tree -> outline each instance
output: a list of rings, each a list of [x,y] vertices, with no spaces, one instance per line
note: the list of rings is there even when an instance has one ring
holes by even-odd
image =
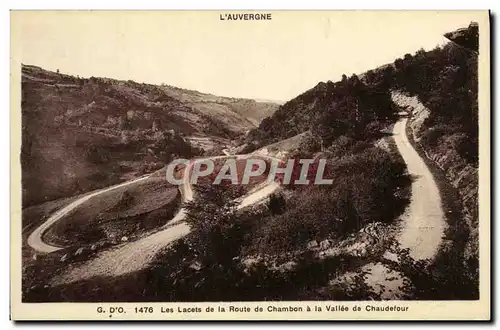
[[[299,147],[300,150],[307,153],[319,151],[321,150],[321,143],[320,139],[316,136],[312,134],[306,134],[306,136],[304,136],[300,142]]]
[[[271,194],[267,203],[268,210],[270,211],[271,215],[276,215],[281,214],[285,211],[286,207],[286,202],[283,196],[279,194],[273,194],[275,193]]]
[[[202,265],[207,266],[214,264],[222,264],[231,263],[233,258],[239,254],[239,242],[242,238],[243,233],[239,229],[238,219],[236,215],[236,203],[233,198],[235,192],[231,186],[217,185],[198,185],[196,189],[197,198],[185,206],[187,215],[186,221],[192,229],[192,235],[190,235],[190,243]]]

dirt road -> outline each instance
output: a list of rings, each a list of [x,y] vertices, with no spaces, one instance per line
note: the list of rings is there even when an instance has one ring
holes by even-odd
[[[408,118],[402,118],[395,125],[393,131],[394,137],[397,147],[407,166],[408,172],[413,178],[412,187],[412,195],[410,204],[402,218],[402,227],[399,241],[403,248],[410,248],[410,255],[415,259],[420,259],[433,258],[438,251],[439,246],[441,242],[445,227],[445,217],[438,188],[432,175],[424,161],[410,143],[405,131]]]
[[[103,193],[111,191],[137,182],[142,181],[148,178],[148,175],[140,178],[103,189],[94,192],[84,196],[62,208],[49,217],[45,222],[34,230],[29,236],[27,241],[29,246],[33,248],[35,251],[43,253],[50,253],[62,249],[62,248],[44,243],[42,239],[43,234],[47,231],[49,227],[62,218],[68,214],[73,210],[90,199]]]
[[[440,194],[434,178],[424,161],[410,143],[406,131],[407,118],[404,117],[397,121],[393,129],[393,136],[398,150],[407,166],[408,173],[412,176],[413,181],[411,186],[412,194],[409,206],[401,217],[400,230],[397,239],[402,248],[409,248],[411,258],[417,260],[434,258],[438,251],[445,228],[445,216],[442,208]],[[403,297],[400,288],[403,284],[403,278],[401,274],[389,269],[381,263],[370,263],[362,268],[369,273],[365,282],[381,294],[382,299],[399,299]],[[385,258],[397,260],[397,256],[387,254]]]
[[[160,250],[176,240],[188,234],[190,230],[189,226],[183,221],[186,215],[185,211],[182,207],[173,219],[166,224],[165,228],[153,234],[133,242],[127,243],[110,250],[104,251],[95,258],[64,273],[60,276],[53,279],[52,285],[72,282],[97,276],[116,276],[140,270],[146,267],[150,264],[154,257]],[[275,191],[280,186],[277,184],[270,184],[254,191],[243,198],[238,207],[242,208],[261,201]],[[189,173],[193,166],[197,162],[193,162],[186,167],[184,174],[184,182],[180,189],[184,202],[190,202],[194,197],[192,187],[189,181],[190,176]],[[223,158],[224,156],[211,158]]]

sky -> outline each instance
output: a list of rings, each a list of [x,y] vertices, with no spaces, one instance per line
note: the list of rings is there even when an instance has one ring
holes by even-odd
[[[11,44],[19,53],[21,63],[40,66],[45,69],[86,77],[105,77],[157,84],[161,83],[223,96],[256,98],[266,100],[286,101],[311,88],[321,81],[339,80],[342,74],[361,73],[423,48],[427,50],[447,41],[442,35],[457,28],[464,27],[484,13],[459,11],[437,12],[430,11],[408,12],[339,11],[335,12],[294,11],[272,12],[272,21],[221,21],[219,17],[225,11],[183,12],[139,11],[118,12],[112,11],[48,11],[34,12],[12,12],[11,19]]]

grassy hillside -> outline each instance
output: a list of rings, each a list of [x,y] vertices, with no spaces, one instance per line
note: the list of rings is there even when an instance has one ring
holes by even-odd
[[[327,147],[337,138],[344,135],[362,139],[383,125],[392,122],[395,118],[395,109],[390,99],[389,81],[390,77],[382,76],[376,80],[368,82],[361,80],[356,74],[349,77],[344,75],[341,81],[335,82],[321,82],[316,86],[284,104],[270,117],[263,120],[257,129],[251,131],[247,137],[247,143],[255,149],[259,147],[277,142],[308,131],[323,144],[323,147]]]
[[[406,54],[393,62],[362,74],[358,77],[344,78],[339,82],[321,83],[280,107],[272,117],[262,122],[258,129],[249,133],[256,147],[305,132],[311,133],[309,145],[313,151],[319,148],[331,152],[343,154],[346,137],[357,143],[379,127],[383,121],[390,122],[396,112],[403,110],[414,112],[408,128],[423,153],[458,192],[458,203],[463,209],[454,211],[464,214],[458,222],[450,223],[438,266],[432,265],[422,272],[429,274],[431,269],[434,277],[444,279],[441,284],[431,284],[420,292],[421,297],[435,297],[450,299],[459,296],[466,299],[477,297],[478,265],[478,92],[478,27],[473,21],[469,26],[444,34],[452,42],[428,51],[421,49],[412,54]],[[404,93],[406,97],[396,96],[398,105],[389,100],[390,94]],[[410,96],[415,97],[420,107],[408,103],[402,107]],[[461,294],[460,287],[470,287],[466,294]],[[358,200],[363,195],[356,194]]]
[[[223,97],[210,94],[201,93],[197,91],[187,90],[169,86],[162,86],[162,90],[168,95],[180,101],[185,105],[191,107],[197,111],[226,124],[233,128],[234,132],[239,127],[243,129],[248,129],[256,127],[265,118],[271,115],[278,108],[278,104],[267,101],[258,101],[250,99]]]
[[[445,34],[452,42],[429,51],[419,50],[414,54],[406,54],[392,62],[361,74],[349,77],[343,75],[342,80],[337,82],[321,82],[309,90],[282,105],[272,116],[263,120],[260,125],[249,133],[246,142],[252,145],[253,149],[283,140],[310,130],[318,140],[323,140],[327,145],[337,137],[347,132],[353,136],[368,132],[380,122],[392,121],[399,110],[391,101],[391,91],[397,89],[417,96],[433,112],[425,124],[426,128],[437,127],[436,133],[429,131],[431,143],[444,132],[448,131],[460,135],[456,149],[468,163],[477,163],[478,114],[477,103],[477,66],[478,32],[477,24],[473,22],[469,27]]]
[[[453,42],[427,52],[419,51],[415,55],[408,54],[395,62],[394,87],[418,99],[417,107],[413,102],[404,102],[404,97],[399,98],[414,114],[409,127],[416,142],[431,162],[442,171],[450,185],[458,191],[458,200],[462,217],[454,223],[449,223],[444,260],[439,261],[441,265],[446,265],[450,274],[457,272],[462,276],[455,276],[451,283],[454,290],[458,292],[467,286],[471,287],[468,297],[477,299],[479,295],[478,289],[479,273],[479,223],[478,194],[479,133],[478,82],[478,48],[479,33],[477,24],[472,23],[467,27],[444,35]]]
[[[236,138],[259,123],[262,118],[272,113],[277,105],[270,103],[262,103],[251,100],[219,97],[164,85],[160,86],[102,78],[82,78],[49,71],[34,66],[22,65],[22,145],[21,156],[23,188],[23,207],[106,186],[158,168],[176,156],[191,157],[215,146],[228,144],[230,139]]]

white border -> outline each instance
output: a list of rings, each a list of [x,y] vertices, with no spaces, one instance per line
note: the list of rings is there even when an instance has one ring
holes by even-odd
[[[10,192],[9,185],[9,127],[9,40],[10,36],[9,25],[9,14],[8,9],[128,9],[266,9],[493,9],[493,13],[498,12],[499,1],[476,0],[472,1],[449,1],[421,0],[411,4],[406,2],[385,0],[373,1],[367,0],[363,1],[329,2],[316,0],[279,2],[267,0],[241,1],[199,1],[188,0],[176,3],[149,0],[133,1],[124,0],[119,2],[98,0],[76,1],[59,1],[49,0],[42,3],[38,1],[3,1],[0,20],[2,27],[0,34],[3,48],[0,53],[2,57],[1,74],[2,79],[1,100],[3,107],[1,114],[0,145],[3,149],[3,160],[0,165],[3,180],[0,191],[0,197],[1,209],[4,216],[1,222],[3,236],[1,252],[4,257],[4,265],[10,256],[10,250],[8,237],[10,212],[9,207]],[[2,309],[4,313],[9,309],[9,268],[4,266],[2,276]],[[163,327],[185,327],[189,325],[160,324],[154,326]],[[13,328],[13,322],[4,322],[1,327]],[[493,33],[492,47],[498,42],[498,35]],[[499,88],[497,84],[491,96],[498,95]],[[492,98],[494,109],[498,109],[497,99]],[[500,198],[497,194],[494,205],[500,205]],[[495,138],[496,151],[498,155],[499,142]],[[348,326],[345,324],[337,324],[333,326],[342,328]],[[430,324],[421,324],[415,326],[429,328]],[[497,114],[495,122],[497,128],[500,120]],[[71,325],[62,325],[61,328],[66,329]],[[498,254],[494,254],[496,263],[498,261]],[[498,234],[499,227],[497,224],[495,234]],[[367,324],[357,324],[356,326],[363,327]],[[498,71],[492,72],[492,79]],[[2,320],[7,320],[6,314]],[[29,328],[34,325],[24,325]],[[260,324],[259,327],[268,326]],[[215,327],[220,325],[210,325]]]

